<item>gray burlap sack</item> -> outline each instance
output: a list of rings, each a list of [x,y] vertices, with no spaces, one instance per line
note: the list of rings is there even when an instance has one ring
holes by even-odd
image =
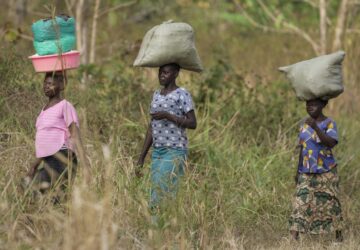
[[[159,67],[166,64],[173,63],[179,64],[181,68],[197,72],[201,72],[203,68],[195,46],[194,37],[194,32],[191,26],[185,23],[176,23],[169,21],[154,27],[147,32],[142,42],[139,53],[133,65],[140,67]]]
[[[310,100],[320,98],[326,100],[336,97],[344,91],[342,72],[342,62],[345,56],[345,51],[340,51],[327,55],[325,55],[291,65],[278,68],[280,71],[285,73],[287,77],[290,81],[296,93],[296,96],[301,100]]]

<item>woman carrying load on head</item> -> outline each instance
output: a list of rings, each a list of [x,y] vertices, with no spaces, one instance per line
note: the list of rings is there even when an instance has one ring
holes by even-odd
[[[90,181],[90,171],[88,162],[85,155],[85,151],[81,140],[78,117],[75,109],[72,104],[62,97],[66,82],[66,76],[62,71],[56,72],[47,72],[44,77],[43,88],[44,94],[48,99],[48,101],[41,111],[36,121],[36,137],[35,141],[36,155],[36,160],[32,163],[28,173],[28,177],[39,185],[40,191],[44,193],[49,189],[58,186],[64,190],[73,180],[76,172],[77,164],[77,154],[85,167],[85,176],[88,182]],[[38,169],[42,162],[44,163],[42,168]]]
[[[309,116],[300,127],[299,139],[300,151],[298,169],[296,177],[296,191],[293,206],[293,211],[289,220],[291,234],[293,238],[298,239],[300,233],[319,234],[335,232],[337,241],[342,241],[343,238],[341,232],[343,221],[340,202],[338,197],[339,193],[339,178],[337,172],[337,164],[333,155],[332,149],[338,142],[337,126],[334,120],[325,116],[322,111],[328,102],[320,99],[306,101],[306,109]]]
[[[178,86],[176,81],[181,67],[177,64],[171,63],[164,65],[159,68],[158,78],[162,88],[154,92],[150,109],[151,121],[148,128],[143,148],[138,161],[138,166],[136,170],[137,176],[141,176],[141,167],[143,166],[145,158],[151,146],[153,147],[152,153],[151,180],[152,185],[151,190],[150,208],[157,208],[165,197],[174,197],[178,187],[178,180],[184,173],[185,162],[187,157],[188,141],[186,133],[186,129],[195,129],[197,124],[194,109],[194,105],[190,93],[185,89]]]

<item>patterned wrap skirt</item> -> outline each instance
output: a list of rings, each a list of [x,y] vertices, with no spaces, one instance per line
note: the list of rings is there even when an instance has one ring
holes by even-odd
[[[299,173],[295,196],[293,202],[293,210],[289,220],[290,230],[293,231],[297,231],[302,233],[317,234],[329,233],[334,231],[341,230],[343,226],[343,220],[340,202],[338,198],[339,192],[339,178],[337,172],[337,168],[334,168],[328,172],[319,174]]]
[[[162,200],[167,197],[174,198],[176,194],[178,187],[178,182],[180,177],[184,175],[184,171],[187,152],[187,150],[170,148],[164,147],[159,148],[154,148],[152,154],[151,177],[151,191],[150,208],[157,207]]]

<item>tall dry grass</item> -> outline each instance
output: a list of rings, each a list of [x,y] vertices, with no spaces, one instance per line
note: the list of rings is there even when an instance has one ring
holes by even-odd
[[[143,140],[148,117],[147,112],[152,92],[157,87],[156,70],[139,70],[128,67],[126,63],[117,61],[83,69],[90,73],[87,83],[81,83],[82,72],[70,74],[65,97],[74,104],[79,113],[82,133],[93,173],[93,182],[89,185],[84,184],[81,172],[68,192],[68,199],[57,205],[52,204],[50,195],[33,197],[31,191],[21,189],[21,179],[25,174],[34,153],[34,120],[45,101],[41,88],[42,76],[33,74],[31,67],[20,54],[10,48],[0,58],[0,167],[0,249],[293,249],[358,249],[360,222],[358,214],[360,207],[359,174],[360,125],[358,99],[358,46],[349,45],[348,56],[345,65],[347,91],[325,111],[337,121],[340,135],[340,143],[335,150],[339,165],[341,181],[341,200],[346,223],[344,243],[340,246],[334,245],[330,237],[304,237],[298,244],[289,240],[287,229],[287,221],[291,208],[290,202],[294,189],[293,176],[295,171],[297,123],[305,114],[304,105],[296,101],[288,83],[275,72],[276,66],[292,62],[307,55],[298,51],[298,56],[274,46],[277,56],[272,55],[262,43],[263,36],[247,42],[256,48],[255,54],[249,55],[235,44],[229,47],[227,58],[220,51],[202,76],[182,72],[180,82],[193,93],[199,122],[197,130],[190,132],[191,145],[188,165],[177,199],[166,204],[160,214],[159,225],[153,225],[148,208],[149,192],[149,173],[146,165],[144,178],[139,179],[134,176],[134,166]],[[237,55],[243,53],[242,62],[236,63]]]

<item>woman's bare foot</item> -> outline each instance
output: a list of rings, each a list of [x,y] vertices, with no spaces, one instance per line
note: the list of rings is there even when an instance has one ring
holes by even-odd
[[[336,231],[336,242],[343,242],[343,238],[342,231]]]
[[[296,241],[299,240],[299,232],[297,231],[291,230],[290,233],[294,241],[295,239]]]

